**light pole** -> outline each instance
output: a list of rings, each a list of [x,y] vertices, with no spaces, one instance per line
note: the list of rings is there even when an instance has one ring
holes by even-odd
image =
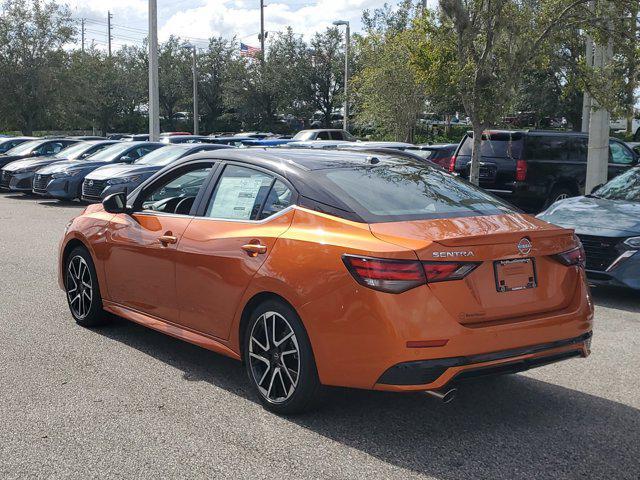
[[[199,135],[199,120],[198,97],[198,80],[197,57],[197,48],[195,45],[187,44],[182,48],[192,51],[192,62],[193,84],[193,135]]]
[[[157,17],[157,0],[149,0],[149,107],[148,111],[149,115],[149,129],[150,141],[158,141],[160,134],[159,103],[158,54]]]
[[[332,25],[339,26],[346,26],[345,43],[345,63],[344,86],[344,98],[343,129],[348,132],[349,102],[349,92],[348,88],[349,72],[349,64],[350,42],[350,25],[349,21],[339,20],[341,21],[334,21]]]

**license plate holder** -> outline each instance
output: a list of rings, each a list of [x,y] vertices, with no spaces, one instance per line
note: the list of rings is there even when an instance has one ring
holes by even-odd
[[[524,290],[534,288],[538,286],[535,262],[533,258],[499,260],[494,262],[495,283],[497,291],[502,293],[507,292]]]

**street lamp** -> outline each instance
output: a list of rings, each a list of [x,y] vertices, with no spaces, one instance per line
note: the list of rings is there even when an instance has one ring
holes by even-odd
[[[350,40],[350,25],[349,21],[340,20],[338,21],[334,21],[332,25],[339,26],[346,26],[345,51],[345,58],[344,93],[344,105],[343,128],[346,131],[348,131],[349,103],[348,87],[349,71],[349,62]]]
[[[190,44],[185,44],[182,48],[186,50],[192,50],[192,62],[193,84],[193,135],[199,135],[199,123],[198,100],[198,81],[197,58],[197,46]]]

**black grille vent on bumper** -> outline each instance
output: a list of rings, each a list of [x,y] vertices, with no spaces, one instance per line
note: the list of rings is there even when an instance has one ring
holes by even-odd
[[[13,175],[13,173],[5,170],[2,170],[2,174],[0,178],[0,188],[9,188],[11,179],[12,179]]]
[[[33,185],[33,190],[40,193],[45,193],[52,176],[48,175],[36,174],[34,178]]]
[[[586,266],[587,270],[604,271],[609,267],[620,254],[617,250],[616,247],[624,238],[594,236],[586,235],[578,235],[584,247],[586,255]]]
[[[106,180],[87,180],[85,179],[83,183],[82,190],[82,196],[90,199],[101,200],[101,196],[103,191],[106,186]]]

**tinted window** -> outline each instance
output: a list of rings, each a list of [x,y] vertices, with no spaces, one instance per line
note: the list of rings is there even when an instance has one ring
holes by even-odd
[[[513,135],[502,133],[494,133],[490,134],[483,134],[481,145],[481,157],[488,157],[507,158],[518,159],[522,158],[523,144],[522,134]],[[466,156],[471,156],[473,147],[473,139],[471,135],[467,135],[464,139],[460,149],[459,155]]]
[[[43,145],[35,151],[40,155],[51,155],[56,154],[62,150],[65,146],[67,145],[61,142],[51,142]]]
[[[313,174],[325,177],[321,181],[330,192],[340,199],[368,223],[497,214],[513,212],[512,208],[495,197],[482,190],[429,165],[399,160],[394,162],[382,162],[374,166],[367,166],[317,171]]]
[[[264,173],[248,168],[228,164],[219,180],[206,213],[207,217],[232,220],[255,220],[259,218],[260,213],[274,182],[274,178]]]
[[[322,132],[318,132],[316,140],[330,140],[330,136],[329,132],[325,131],[320,131]]]
[[[262,220],[283,210],[291,205],[293,196],[292,192],[285,184],[278,180],[273,185],[265,201],[262,211],[259,215],[258,219]]]
[[[618,142],[610,141],[610,151],[611,159],[612,163],[617,164],[629,165],[634,162],[634,158],[632,154],[628,149]]]
[[[607,199],[614,200],[640,201],[640,168],[633,168],[622,174],[606,184],[595,192],[594,191],[594,196]]]
[[[20,140],[9,140],[0,144],[0,153],[6,152],[7,151],[24,142]]]
[[[554,161],[563,161],[567,160],[567,152],[572,148],[569,143],[571,139],[559,136],[546,136],[530,135],[526,141],[526,160]]]
[[[173,174],[168,176],[166,181],[154,184],[150,191],[144,193],[142,201],[142,206],[143,210],[149,210],[158,211],[166,213],[189,214],[194,201],[211,170],[212,166],[193,166],[188,170],[180,172],[177,177]]]
[[[571,138],[568,142],[567,161],[587,163],[588,145],[588,138],[584,137],[577,137]]]

